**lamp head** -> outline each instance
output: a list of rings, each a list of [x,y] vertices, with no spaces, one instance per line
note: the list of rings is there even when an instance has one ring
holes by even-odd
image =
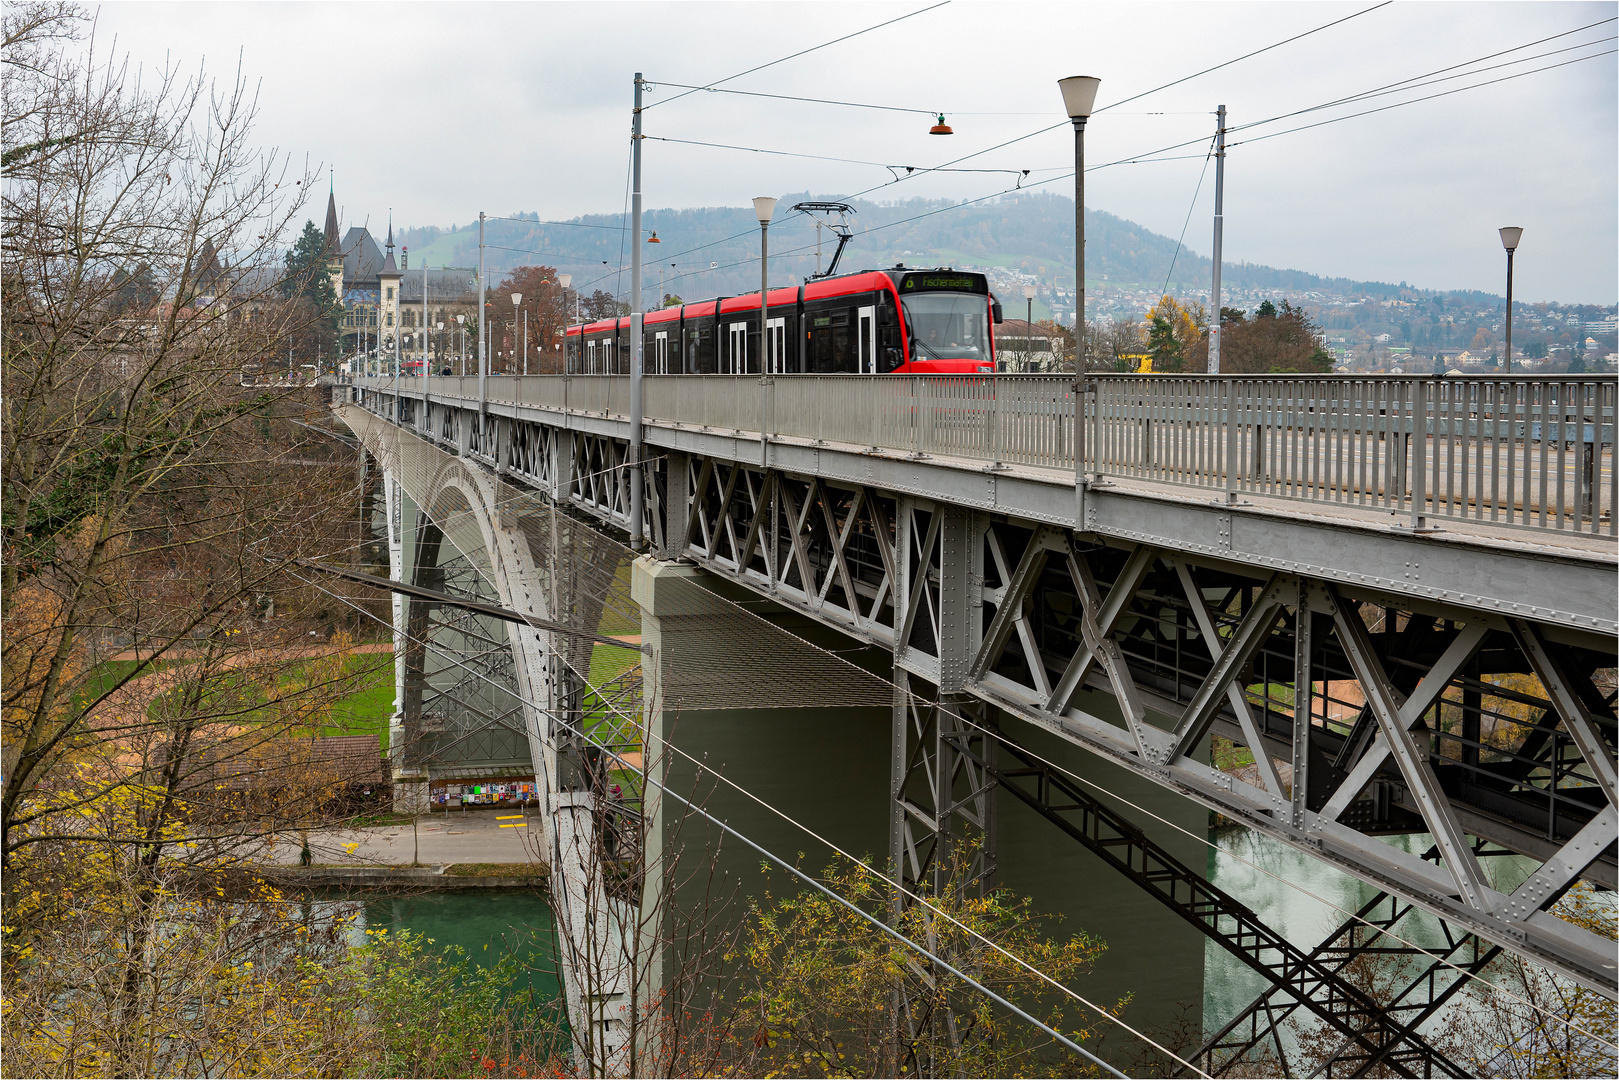
[[[934,135],[953,135],[953,130],[950,126],[946,124],[944,114],[939,113],[937,123],[930,128],[929,134]]]
[[[520,305],[522,300],[522,294],[518,292],[511,293],[511,298],[514,308]]]
[[[650,244],[661,244],[661,241],[654,230],[647,241]]]
[[[1067,115],[1074,120],[1087,118],[1091,115],[1100,82],[1099,78],[1087,76],[1071,76],[1059,80],[1059,87],[1062,94]]]
[[[1499,231],[1503,246],[1508,251],[1514,251],[1518,245],[1523,231],[1523,227],[1501,227]]]
[[[572,274],[558,274],[557,279],[560,286],[564,289],[570,287],[572,279]]]
[[[768,225],[773,216],[778,199],[774,197],[757,197],[752,200],[757,219],[762,226]]]
[[[1032,300],[1037,294],[1037,287],[1030,285],[1023,286],[1023,294],[1026,300]]]

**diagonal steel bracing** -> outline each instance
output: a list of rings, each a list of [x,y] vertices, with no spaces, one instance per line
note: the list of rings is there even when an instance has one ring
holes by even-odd
[[[963,468],[941,458],[891,460],[880,453],[771,440],[762,459],[760,441],[747,433],[652,425],[648,443],[679,455],[679,475],[654,465],[678,522],[664,549],[857,638],[892,650],[904,671],[1047,730],[1444,919],[1612,996],[1617,992],[1610,946],[1548,912],[1562,892],[1581,877],[1612,886],[1619,876],[1614,851],[1614,637],[1609,618],[1582,614],[1581,597],[1613,594],[1612,570],[1525,561],[1445,536],[1359,532],[1251,507],[1139,501],[1121,489],[1087,494],[1076,518],[1074,492],[1050,497],[1030,478]],[[606,524],[626,526],[621,471],[625,433],[610,416],[510,413],[535,431],[510,445],[566,447],[566,453],[507,455],[508,476],[549,491]],[[1480,838],[1535,858],[1541,867],[1512,897],[1496,892],[1471,852]],[[1201,763],[1193,752],[1212,734],[1249,748],[1255,758],[1254,783]],[[1377,834],[1433,830],[1442,848],[1437,866],[1376,840]],[[388,393],[369,390],[356,423],[392,423]],[[946,544],[975,549],[948,571],[938,561]],[[1119,704],[1122,727],[1088,704],[1102,699]]]

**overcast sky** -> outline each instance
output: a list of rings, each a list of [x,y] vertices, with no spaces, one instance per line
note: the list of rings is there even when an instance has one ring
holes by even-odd
[[[924,115],[705,93],[675,101],[674,83],[706,84],[925,6],[929,3],[534,3],[104,4],[97,35],[146,65],[172,60],[261,80],[260,141],[332,167],[346,223],[414,225],[464,223],[479,213],[536,212],[547,220],[623,209],[634,71],[654,82],[645,134],[879,163],[853,164],[648,141],[643,162],[647,207],[744,206],[752,196],[810,189],[818,195],[856,194],[892,179],[880,164],[936,166],[1063,120],[1056,79],[1074,73],[1101,77],[1098,109],[1374,5],[1367,3],[953,3],[724,84],[726,88],[944,111],[955,135],[930,137]],[[1523,225],[1514,294],[1524,300],[1613,303],[1619,291],[1619,66],[1612,54],[1448,96],[1232,148],[1227,159],[1225,259],[1438,288],[1504,289],[1499,225]],[[1097,115],[1087,129],[1087,162],[1097,165],[1213,133],[1215,106],[1226,103],[1233,127],[1363,92],[1618,16],[1616,3],[1398,3]],[[1175,237],[1192,210],[1188,246],[1209,252],[1213,168],[1193,209],[1205,148],[1193,146],[1191,159],[1105,168],[1087,175],[1087,203]],[[1033,170],[1030,181],[1056,176],[1073,162],[1067,126],[961,163],[958,168]],[[1610,41],[1233,135],[1231,142],[1614,49]],[[977,197],[1010,186],[1008,172],[936,172],[869,193],[866,198]],[[1500,64],[1616,35],[1613,21],[1477,65]],[[1065,178],[1042,188],[1071,194]]]

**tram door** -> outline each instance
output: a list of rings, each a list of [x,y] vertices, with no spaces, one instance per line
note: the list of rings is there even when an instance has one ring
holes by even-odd
[[[655,335],[654,344],[654,362],[653,373],[661,375],[668,374],[668,332],[659,332]]]
[[[876,344],[875,309],[874,305],[858,308],[856,324],[858,353],[859,357],[859,372],[863,374],[878,374]]]
[[[771,374],[782,374],[786,372],[786,320],[784,316],[766,321],[767,330],[765,340],[765,372]]]
[[[728,323],[728,346],[727,357],[728,369],[722,369],[722,373],[739,374],[747,374],[747,324],[743,322]]]
[[[586,361],[585,372],[591,374],[595,374],[597,370],[597,351],[598,343],[595,341],[590,341],[586,343]]]

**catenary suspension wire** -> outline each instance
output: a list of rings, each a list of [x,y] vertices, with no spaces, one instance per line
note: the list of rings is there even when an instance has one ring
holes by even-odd
[[[877,110],[919,114],[931,116],[938,114],[942,110],[909,108],[875,104],[850,102],[790,95],[744,91],[732,89],[721,89],[716,86],[696,86],[667,82],[657,82],[658,85],[693,91],[704,90],[714,93],[782,100]]]
[[[1392,0],[1384,1],[1341,18],[1206,69],[1110,104],[1094,111],[1092,115],[1098,114],[1202,76],[1281,47],[1390,5]]]
[[[1253,127],[1348,104],[1355,103],[1393,94],[1406,93],[1424,87],[1474,76],[1488,72],[1618,40],[1614,35],[1489,66],[1437,77],[1439,72],[1450,71],[1457,67],[1470,67],[1475,61],[1450,67],[1361,93],[1350,95],[1261,121],[1226,128],[1228,133],[1245,130]]]
[[[661,783],[658,788],[662,795],[675,799],[690,811],[698,814],[759,854],[927,959],[1114,1076],[1127,1080],[1124,1074],[1058,1030],[982,984],[931,951],[875,917],[798,867],[791,861],[773,853],[723,821]],[[585,739],[626,768],[635,768],[619,753],[584,730],[583,724],[575,725],[568,717],[560,716],[496,683],[491,677],[464,664],[455,655],[427,640],[414,638],[406,632],[406,640],[429,648],[473,676],[497,686],[524,704],[561,723],[570,731]],[[379,623],[384,620],[316,582],[289,571],[289,575],[337,599]],[[1123,1024],[1104,1010],[1096,1009],[1102,1015]],[[596,690],[597,699],[608,705],[607,699]],[[1206,1079],[1207,1074],[1188,1065]]]
[[[1490,80],[1376,108],[1254,137],[1228,144],[1228,148],[1269,139],[1398,108],[1402,106],[1428,101],[1473,89],[1480,88],[1614,54],[1619,50],[1611,49],[1606,51]]]
[[[1532,49],[1537,45],[1543,45],[1547,42],[1602,26],[1615,21],[1619,16],[1613,18],[1599,19],[1594,23],[1588,23],[1573,29],[1519,45],[1512,45],[1511,49],[1504,49],[1457,63],[1420,74],[1414,74],[1408,79],[1400,79],[1399,83],[1387,83],[1360,94],[1354,94],[1307,108],[1300,108],[1297,113],[1284,113],[1285,117],[1297,117],[1298,113],[1312,112],[1321,108],[1330,108],[1334,105],[1343,105],[1363,97],[1372,97],[1383,92],[1395,92],[1397,87],[1412,89],[1409,84],[1420,83],[1421,79],[1430,79],[1437,74],[1443,74],[1447,71],[1454,71],[1458,68],[1472,68],[1473,65],[1506,55],[1510,52],[1521,52],[1526,49]],[[1510,66],[1514,63],[1525,63],[1574,49],[1582,49],[1588,45],[1600,44],[1600,42],[1584,42],[1579,45],[1570,45],[1565,49],[1555,49],[1550,52],[1539,53],[1533,57],[1524,57],[1520,60],[1513,60],[1505,65],[1494,65],[1489,68],[1476,68],[1470,73],[1465,72],[1451,78],[1463,78],[1469,74],[1479,74],[1483,71],[1490,71],[1499,66]],[[1600,40],[1613,40],[1610,36]],[[1239,131],[1243,128],[1233,128]]]
[[[1174,267],[1178,261],[1178,255],[1184,243],[1184,237],[1201,191],[1201,185],[1206,177],[1208,162],[1212,158],[1215,142],[1211,140],[1209,150],[1205,156],[1203,168],[1199,176],[1183,227],[1182,231],[1177,241],[1177,245],[1166,275],[1165,283],[1160,295],[1167,295],[1169,281],[1172,276]]]
[[[1195,73],[1110,104],[1094,111],[1093,115],[1109,110],[1272,50],[1330,28],[1389,5],[1393,0],[1386,0],[1370,7]],[[952,165],[1065,126],[1070,122],[1066,119],[1055,124],[945,163]],[[919,172],[845,197],[854,198],[914,178]],[[1189,145],[1202,142],[1200,138],[1181,145]]]
[[[1281,882],[1330,909],[1354,921],[1362,923],[1375,932],[1382,934],[1402,944],[1420,954],[1428,957],[1440,965],[1449,968],[1462,977],[1467,986],[1469,992],[1473,992],[1472,983],[1479,982],[1486,986],[1493,992],[1525,1006],[1532,1011],[1540,1014],[1546,1018],[1560,1022],[1571,1029],[1596,1040],[1604,1045],[1614,1048],[1619,1049],[1615,1044],[1593,1033],[1587,1031],[1568,1019],[1557,1015],[1527,999],[1523,998],[1479,975],[1465,970],[1461,968],[1453,962],[1440,956],[1393,931],[1393,928],[1385,928],[1372,923],[1357,913],[1344,908],[1314,893],[1289,879],[1279,876],[1251,861],[1226,849],[1221,848],[1206,837],[1199,836],[1180,825],[1097,783],[1087,778],[1081,776],[1064,766],[1060,765],[1037,753],[1020,747],[1024,752],[1029,754],[1049,767],[1053,768],[1074,780],[1094,789],[1101,793],[1117,800],[1122,803],[1187,836],[1197,840],[1204,845],[1214,851],[1224,854],[1277,881]],[[963,714],[961,718],[963,722],[979,730],[987,736],[997,739],[1002,738],[1002,734],[975,721],[969,716]],[[621,711],[615,708],[597,690],[597,696],[604,704],[622,717],[628,719]],[[318,585],[314,587],[325,591],[362,611],[345,598],[326,590]],[[668,747],[705,768],[708,768],[675,747]],[[451,515],[448,520],[452,520],[456,517],[472,514],[470,510]],[[1087,1002],[1085,1004],[1106,1016],[1112,1015]],[[362,612],[379,623],[384,621],[368,612]],[[589,679],[580,676],[589,688]],[[810,643],[804,642],[812,649],[819,648]],[[546,710],[536,705],[534,707],[545,713]],[[881,682],[880,677],[868,672],[874,678],[878,678]],[[1114,1018],[1122,1026],[1129,1027]],[[908,695],[914,699],[916,695]],[[721,775],[716,772],[716,776]],[[1043,977],[1049,979],[1041,973]]]
[[[947,5],[949,0],[941,2],[877,24],[763,64],[684,92],[668,99],[643,106],[643,112],[662,104],[668,104],[702,90],[711,90],[725,83],[825,48],[863,35]]]

